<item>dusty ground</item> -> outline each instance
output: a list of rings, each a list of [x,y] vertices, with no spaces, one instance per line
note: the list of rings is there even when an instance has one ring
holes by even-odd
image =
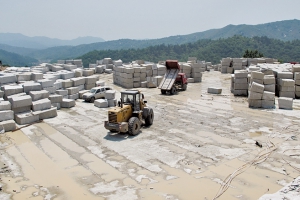
[[[139,199],[212,199],[220,195],[219,199],[257,199],[263,195],[274,193],[299,176],[300,160],[299,152],[300,100],[294,100],[294,110],[281,110],[277,108],[272,110],[252,109],[248,108],[247,99],[243,97],[234,97],[230,92],[230,75],[212,71],[204,73],[202,83],[189,84],[188,90],[173,96],[163,96],[158,89],[143,89],[148,105],[154,109],[155,117],[154,124],[149,128],[143,128],[141,133],[135,137],[118,134],[110,134],[103,126],[103,121],[107,119],[107,109],[101,109],[77,99],[76,107],[69,109],[62,109],[58,111],[58,117],[24,128],[19,131],[6,133],[1,135],[1,186],[0,199],[126,199],[130,200]],[[222,95],[207,94],[207,89],[210,85],[223,88]],[[110,79],[112,75],[102,75],[102,79],[108,80],[107,84],[112,85]],[[221,185],[228,175],[232,175],[227,180],[226,184]],[[255,144],[256,140],[262,144],[262,149]],[[114,86],[115,90],[120,91],[120,87]]]

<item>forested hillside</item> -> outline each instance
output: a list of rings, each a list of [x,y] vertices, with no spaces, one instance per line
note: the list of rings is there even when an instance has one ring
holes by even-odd
[[[178,45],[158,45],[140,49],[116,50],[111,50],[93,51],[79,57],[78,58],[83,60],[84,66],[86,66],[90,63],[94,63],[98,60],[109,57],[115,60],[121,59],[125,62],[130,62],[134,60],[141,59],[148,61],[156,62],[161,60],[174,59],[181,61],[186,61],[190,57],[196,57],[200,60],[204,60],[215,64],[219,63],[221,58],[228,57],[242,57],[246,49],[247,50],[257,50],[262,53],[266,57],[276,58],[284,62],[295,61],[300,61],[300,40],[288,41],[285,42],[280,40],[267,38],[268,37],[255,37],[251,38],[240,36],[235,36],[230,38],[214,40],[200,40],[194,43],[190,43]]]
[[[17,54],[8,52],[0,49],[0,60],[1,60],[3,65],[16,66],[30,66],[38,64],[38,60],[28,57],[19,55]]]

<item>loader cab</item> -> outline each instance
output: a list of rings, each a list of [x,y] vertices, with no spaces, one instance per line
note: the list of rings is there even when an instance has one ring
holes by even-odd
[[[122,105],[122,104],[127,105],[131,105],[133,109],[133,111],[140,111],[140,102],[141,96],[139,91],[137,90],[125,90],[127,91],[122,91],[121,94],[121,107]]]

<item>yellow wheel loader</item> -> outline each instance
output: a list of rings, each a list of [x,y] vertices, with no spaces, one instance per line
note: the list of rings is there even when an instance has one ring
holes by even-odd
[[[144,95],[138,90],[126,90],[121,92],[121,98],[118,102],[118,106],[113,108],[108,111],[108,121],[105,120],[104,127],[112,132],[119,132],[124,133],[128,132],[131,135],[137,135],[140,131],[141,126],[144,124],[147,126],[149,126],[153,124],[154,115],[153,110],[146,105],[147,101],[144,101]]]

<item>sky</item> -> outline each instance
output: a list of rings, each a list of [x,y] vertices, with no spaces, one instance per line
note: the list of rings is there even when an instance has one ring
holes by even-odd
[[[89,36],[100,37],[107,41],[121,39],[153,39],[179,35],[184,35],[224,27],[230,24],[236,25],[243,24],[253,25],[278,21],[294,19],[300,19],[300,0],[181,0],[85,0],[0,0],[0,33],[21,33],[27,36],[44,36],[52,38],[65,39],[74,39],[78,37]]]

